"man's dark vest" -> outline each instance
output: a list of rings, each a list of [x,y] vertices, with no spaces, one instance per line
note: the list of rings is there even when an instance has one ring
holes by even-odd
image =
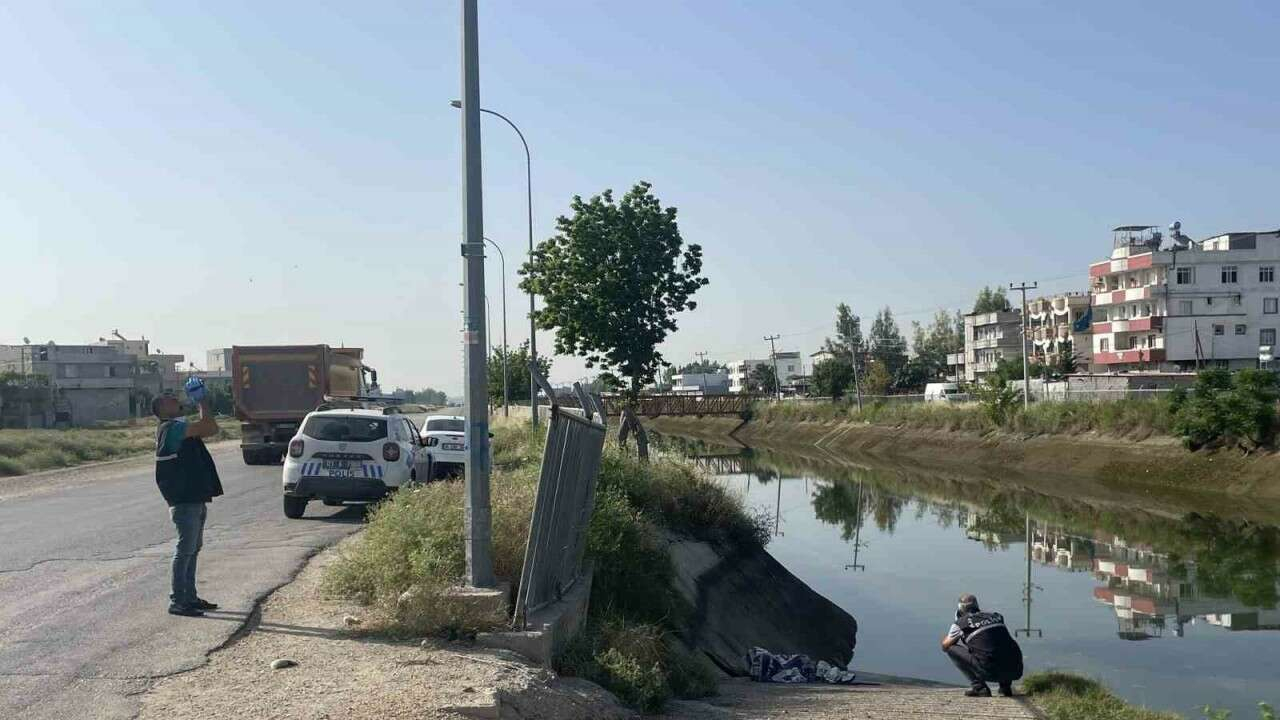
[[[1020,648],[1007,629],[1001,614],[996,612],[978,612],[961,617],[955,622],[961,631],[965,643],[974,659],[984,671],[994,677],[1016,679],[1022,675],[1023,667],[1023,658]]]
[[[156,482],[167,504],[171,506],[182,503],[205,503],[223,493],[216,467],[201,438],[184,438],[176,454],[161,455],[165,438],[173,420],[161,422],[157,429],[156,442]]]

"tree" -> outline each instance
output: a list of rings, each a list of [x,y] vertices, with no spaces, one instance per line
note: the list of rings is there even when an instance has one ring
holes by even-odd
[[[886,395],[892,383],[892,377],[888,372],[884,363],[873,361],[868,363],[866,372],[862,379],[863,393],[870,395]]]
[[[983,380],[974,386],[973,393],[981,404],[984,412],[992,423],[997,426],[1004,426],[1016,411],[1019,397],[1019,393],[1013,388],[996,372],[987,375]]]
[[[964,350],[963,318],[958,311],[954,314],[941,309],[936,312],[932,321],[927,328],[916,322],[912,323],[913,340],[912,345],[918,363],[926,381],[944,376],[946,367],[946,355],[960,352]]]
[[[843,397],[847,391],[853,387],[853,367],[850,361],[844,357],[833,357],[818,362],[814,367],[812,373],[812,380],[814,389],[819,396],[837,398]]]
[[[750,371],[747,378],[747,384],[750,391],[754,393],[764,393],[773,394],[777,392],[777,379],[774,368],[770,364],[761,363],[754,366]]]
[[[528,341],[524,341],[515,349],[508,349],[508,363],[510,395],[513,404],[528,404],[530,399],[529,370],[530,355]],[[491,405],[501,405],[504,399],[503,380],[503,349],[499,346],[493,349],[488,360],[487,392]],[[538,367],[543,377],[549,377],[551,369],[551,360],[545,355],[538,355]]]
[[[836,339],[827,338],[825,345],[827,350],[838,357],[844,357],[851,362],[855,356],[861,358],[866,352],[865,342],[861,330],[861,322],[859,317],[853,314],[850,307],[844,303],[839,303],[837,307],[836,332]]]
[[[417,403],[427,405],[446,405],[448,402],[448,398],[445,392],[428,387],[421,390],[414,390],[397,388],[389,394],[410,403]],[[515,389],[513,385],[513,400]],[[525,394],[527,397],[527,389]]]
[[[1011,306],[1007,298],[1005,288],[997,286],[998,287],[983,287],[979,292],[974,304],[973,313],[985,313],[1011,310]]]
[[[588,368],[600,366],[627,379],[626,393],[632,400],[666,363],[657,347],[676,327],[675,314],[697,307],[691,296],[710,281],[701,276],[702,250],[698,244],[685,245],[678,230],[675,207],[663,208],[647,182],[639,182],[617,203],[609,189],[587,201],[575,195],[570,206],[574,216],[557,218],[557,234],[538,245],[531,259],[522,266],[520,288],[542,296],[543,306],[533,313],[537,327],[555,331],[555,352],[584,357]]]
[[[1055,364],[1055,370],[1061,376],[1070,375],[1078,371],[1078,362],[1074,354],[1074,350],[1072,340],[1068,338],[1059,346],[1057,362]]]
[[[871,328],[870,338],[868,340],[870,357],[883,365],[886,372],[891,379],[907,361],[907,345],[890,310],[887,306],[878,312]]]
[[[677,372],[688,374],[693,374],[723,372],[727,372],[727,366],[719,362],[707,360],[699,360],[680,367]]]
[[[926,384],[937,376],[936,369],[917,356],[908,360],[893,377],[892,386],[897,390],[910,392],[923,391]]]

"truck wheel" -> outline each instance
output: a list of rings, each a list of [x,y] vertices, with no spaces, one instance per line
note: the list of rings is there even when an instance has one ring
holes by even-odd
[[[308,500],[304,498],[300,498],[288,496],[283,496],[283,511],[285,516],[290,519],[298,519],[303,517]]]
[[[262,463],[258,451],[254,450],[244,449],[242,455],[245,465],[257,465]]]

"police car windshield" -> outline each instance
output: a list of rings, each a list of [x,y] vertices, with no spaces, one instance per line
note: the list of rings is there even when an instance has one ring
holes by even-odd
[[[434,419],[429,419],[426,424],[426,431],[465,432],[465,421],[460,419],[444,418],[438,418]]]
[[[304,435],[317,440],[351,442],[370,442],[387,438],[387,423],[386,419],[349,416],[313,416],[306,421],[302,431]]]

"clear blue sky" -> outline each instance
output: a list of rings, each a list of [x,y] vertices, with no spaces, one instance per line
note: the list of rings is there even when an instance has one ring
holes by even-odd
[[[681,363],[704,349],[720,360],[765,354],[764,334],[783,333],[785,347],[812,351],[828,331],[836,302],[847,301],[865,318],[888,303],[905,326],[938,308],[966,305],[981,284],[1037,279],[1052,289],[1083,288],[1088,263],[1106,256],[1113,224],[1182,222],[1191,235],[1280,227],[1280,5],[1274,2],[1160,3],[534,2],[481,0],[482,103],[515,118],[533,146],[536,234],[545,238],[570,198],[649,179],[664,202],[678,206],[684,239],[704,245],[709,285],[664,350]],[[322,342],[364,345],[389,384],[460,390],[460,118],[447,102],[459,94],[459,3],[62,3],[10,3],[0,14],[0,235],[4,248],[0,340],[92,341],[116,328],[203,361],[204,349],[235,343]],[[484,125],[486,234],[503,244],[514,266],[525,239],[522,152],[510,129],[488,117]],[[528,335],[511,271],[511,339]],[[553,374],[559,380],[582,375],[579,361],[560,358]],[[501,289],[495,262],[489,290],[498,331]]]

